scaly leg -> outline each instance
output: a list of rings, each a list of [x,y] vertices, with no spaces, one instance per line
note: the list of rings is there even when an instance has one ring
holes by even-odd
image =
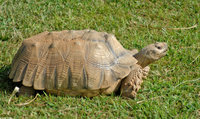
[[[151,67],[147,66],[146,67],[141,70],[143,70],[143,74],[142,78],[144,79],[148,77],[147,76],[150,70],[150,68]]]
[[[138,91],[141,87],[142,81],[143,83],[142,77],[143,79],[143,68],[142,70],[140,66],[139,66],[132,71],[130,73],[122,82],[120,92],[121,90],[121,95],[125,97],[134,98],[135,98],[136,95]]]

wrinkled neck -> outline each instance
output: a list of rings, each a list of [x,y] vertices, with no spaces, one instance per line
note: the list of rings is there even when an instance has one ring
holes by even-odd
[[[136,54],[134,55],[133,55],[138,61],[137,65],[138,64],[139,65],[143,68],[147,66],[153,62],[153,61],[143,55],[144,54],[140,52]]]

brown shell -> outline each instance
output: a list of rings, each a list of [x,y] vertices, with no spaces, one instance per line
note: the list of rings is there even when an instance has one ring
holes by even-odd
[[[70,31],[64,30],[66,31],[54,32],[44,32],[29,38],[23,41],[22,45],[13,59],[11,71],[9,77],[15,82],[22,82],[23,85],[29,87],[33,86],[37,90],[80,90],[84,89],[91,90],[107,88],[118,80],[123,78],[127,76],[130,72],[132,67],[137,63],[137,60],[129,53],[122,46],[116,39],[113,35],[102,32],[99,32],[91,30]]]

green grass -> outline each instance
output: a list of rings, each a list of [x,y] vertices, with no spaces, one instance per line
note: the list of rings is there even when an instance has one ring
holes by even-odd
[[[200,117],[200,31],[198,23],[200,23],[200,4],[199,0],[146,0],[142,1],[122,0],[87,0],[83,1],[77,0],[68,0],[67,2],[63,0],[48,0],[44,1],[34,0],[0,0],[0,118],[6,117],[21,118],[110,118],[193,118],[195,119]],[[15,97],[10,105],[6,104],[15,85],[8,77],[11,62],[22,41],[26,38],[44,31],[64,30],[65,29],[93,29],[99,31],[104,31],[115,34],[117,38],[125,48],[130,49],[135,48],[140,49],[148,44],[156,42],[167,42],[169,46],[169,51],[166,57],[151,65],[151,72],[147,79],[145,79],[141,89],[135,99],[125,99],[119,96],[99,96],[91,99],[87,98],[73,97],[61,97],[40,95],[34,102],[29,105],[20,107],[14,105],[14,103],[26,102],[30,98],[24,97]],[[176,28],[189,27],[198,24],[196,28],[185,30],[171,30],[167,28]]]

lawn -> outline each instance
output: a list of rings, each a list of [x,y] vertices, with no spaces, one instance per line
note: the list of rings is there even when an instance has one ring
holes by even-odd
[[[141,1],[125,0],[65,0],[12,0],[0,0],[0,118],[6,117],[19,118],[109,118],[193,118],[195,119],[200,118],[200,30],[199,26],[200,20],[200,4],[199,0],[145,0]],[[72,97],[65,97],[49,95],[39,95],[37,99],[29,105],[23,106],[16,106],[16,104],[28,101],[31,98],[25,97],[14,97],[10,105],[6,104],[15,85],[8,77],[10,66],[12,59],[17,51],[23,40],[31,36],[44,31],[50,31],[73,30],[88,29],[93,29],[99,31],[103,31],[114,34],[122,45],[127,49],[132,49],[134,48],[141,49],[148,44],[158,42],[167,42],[169,46],[169,50],[166,56],[157,62],[150,65],[151,69],[149,76],[145,79],[141,89],[135,99],[126,99],[114,94],[110,96],[100,96],[92,98]]]

